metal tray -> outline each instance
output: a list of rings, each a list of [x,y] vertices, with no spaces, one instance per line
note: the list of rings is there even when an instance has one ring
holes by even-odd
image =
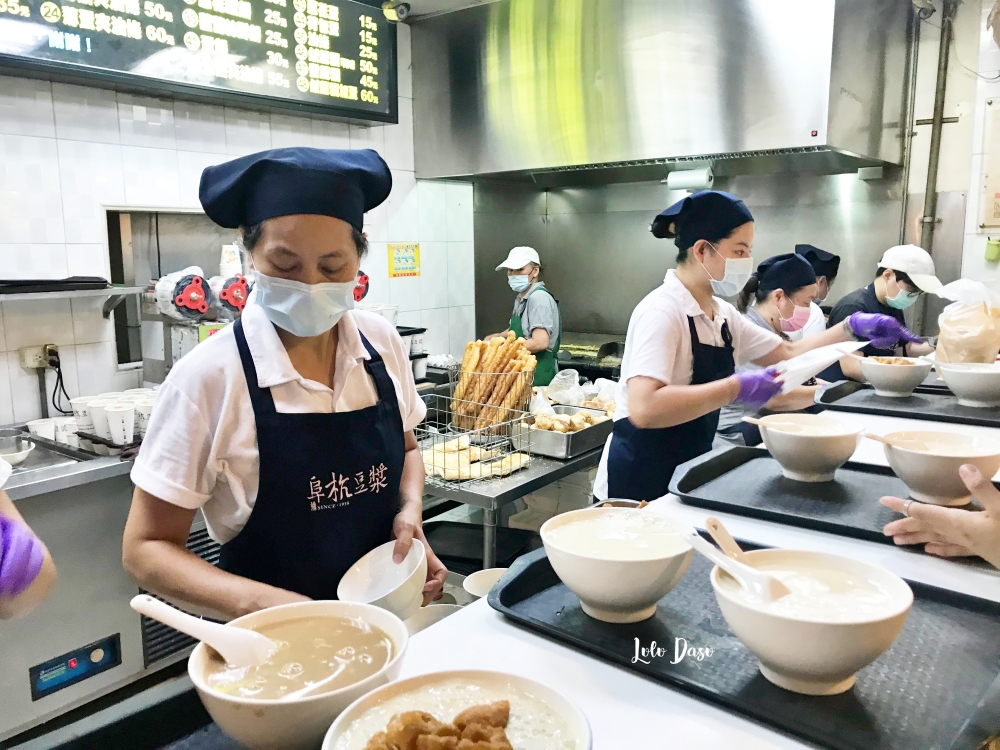
[[[490,605],[514,622],[571,647],[817,745],[835,750],[973,750],[1000,728],[997,722],[1000,702],[1000,604],[912,582],[915,602],[900,636],[886,653],[859,673],[855,688],[839,696],[815,697],[791,693],[773,685],[760,674],[756,659],[733,635],[719,610],[708,576],[713,564],[696,554],[682,581],[660,602],[655,616],[639,624],[615,625],[596,621],[582,612],[578,598],[561,583],[541,549],[521,557],[487,596]],[[673,665],[675,638],[685,638],[689,646],[714,648],[712,656],[699,661],[687,658]],[[664,657],[633,663],[636,639],[647,647],[653,640],[670,652]]]
[[[877,396],[870,385],[848,380],[817,394],[816,402],[828,409],[893,417],[926,420],[1000,428],[1000,407],[980,408],[961,406],[952,392],[935,387],[918,386],[911,396],[898,398]]]
[[[764,447],[731,446],[710,452],[679,466],[672,477],[669,490],[688,505],[893,545],[893,540],[882,533],[884,525],[902,516],[877,502],[882,495],[892,495],[905,498],[909,496],[909,488],[886,467],[850,462],[839,468],[832,482],[808,483],[787,479],[781,473],[781,468]]]
[[[562,433],[546,430],[535,429],[525,424],[516,425],[512,432],[512,441],[516,450],[559,459],[572,458],[604,445],[613,428],[613,419],[608,419],[602,423],[588,427],[575,433]],[[581,411],[589,412],[595,415],[605,416],[605,411],[581,407],[554,405],[553,409],[558,414],[574,415]]]

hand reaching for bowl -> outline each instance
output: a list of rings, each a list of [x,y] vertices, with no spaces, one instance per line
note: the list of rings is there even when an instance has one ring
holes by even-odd
[[[443,594],[443,586],[449,571],[432,550],[424,534],[422,527],[422,514],[421,505],[411,503],[404,506],[394,519],[393,528],[393,535],[396,540],[393,552],[393,559],[398,564],[404,560],[412,544],[413,539],[417,538],[423,543],[427,559],[427,576],[423,591],[423,606],[441,598]]]
[[[967,488],[983,507],[983,512],[911,502],[907,509],[908,517],[896,520],[886,525],[882,531],[898,545],[924,544],[926,553],[947,557],[978,555],[1000,569],[1000,491],[976,467],[967,464],[960,467],[960,475]],[[883,497],[880,503],[903,514],[906,501],[896,497]]]
[[[864,339],[868,339],[874,347],[883,349],[896,347],[906,343],[923,343],[922,339],[911,332],[901,323],[891,316],[886,315],[855,312],[847,320],[848,327],[855,336]]]
[[[765,370],[751,370],[739,372],[735,376],[739,382],[740,390],[734,402],[754,409],[760,409],[769,401],[781,392],[782,384],[776,378],[776,372],[773,367]]]

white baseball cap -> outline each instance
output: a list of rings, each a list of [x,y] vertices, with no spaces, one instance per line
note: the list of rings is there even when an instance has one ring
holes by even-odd
[[[887,249],[878,264],[879,268],[885,268],[904,273],[914,282],[920,291],[928,293],[934,293],[944,285],[935,275],[935,268],[933,260],[927,251],[915,245],[910,244],[897,246]]]
[[[496,267],[497,271],[504,269],[519,270],[529,263],[540,265],[539,255],[533,248],[525,246],[520,246],[512,248],[507,257],[501,264]]]

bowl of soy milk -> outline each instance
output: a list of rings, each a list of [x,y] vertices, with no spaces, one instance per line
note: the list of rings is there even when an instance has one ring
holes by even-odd
[[[580,598],[583,611],[588,615],[603,622],[620,623],[640,622],[653,616],[658,602],[681,580],[689,565],[694,550],[683,540],[680,526],[669,517],[651,510],[613,507],[598,507],[569,512],[551,518],[540,528],[540,534],[551,565],[564,584]]]
[[[770,603],[756,598],[727,573],[715,566],[710,578],[720,609],[733,632],[757,658],[762,675],[771,682],[790,691],[811,695],[835,695],[849,690],[856,682],[856,673],[879,657],[899,635],[913,602],[913,592],[905,581],[881,567],[838,555],[798,550],[764,549],[744,553],[748,564],[780,579],[792,592]]]
[[[844,419],[837,419],[825,415],[781,413],[768,415],[760,419],[760,431],[765,446],[781,467],[783,476],[794,481],[809,482],[825,482],[834,480],[836,470],[849,460],[855,451],[864,431],[863,425]]]

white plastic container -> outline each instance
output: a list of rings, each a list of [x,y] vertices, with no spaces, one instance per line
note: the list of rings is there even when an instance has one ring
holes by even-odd
[[[144,437],[155,402],[153,398],[146,399],[135,401],[135,407],[136,429],[140,439]]]
[[[92,401],[97,400],[97,396],[81,396],[70,400],[78,430],[84,432],[93,434],[94,430],[94,426],[93,421],[90,415],[90,410],[88,404]]]
[[[427,363],[426,356],[418,359],[412,360],[414,379],[418,380],[426,377]]]
[[[411,338],[410,349],[410,354],[422,354],[426,352],[425,343],[425,331],[421,331],[421,332],[413,334]]]
[[[105,406],[105,416],[107,420],[112,441],[119,445],[124,445],[133,442],[135,414],[134,402],[118,402]]]
[[[411,352],[411,345],[412,335],[402,335],[401,338],[404,347],[404,351]]]
[[[54,419],[55,427],[55,439],[57,442],[73,446],[78,446],[78,439],[75,433],[77,428],[75,417],[59,417]]]
[[[51,440],[55,440],[55,418],[44,418],[28,421],[27,426],[30,433]]]

